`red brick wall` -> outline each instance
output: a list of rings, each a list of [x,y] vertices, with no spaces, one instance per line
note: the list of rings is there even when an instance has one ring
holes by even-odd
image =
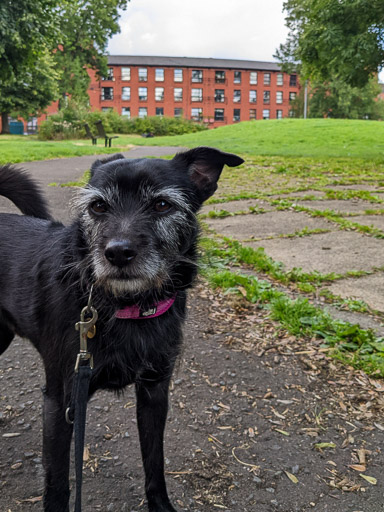
[[[236,70],[241,72],[241,84],[234,84],[234,70],[225,70],[225,83],[215,83],[215,69],[200,68],[203,72],[203,83],[192,83],[192,68],[183,68],[183,82],[174,82],[174,67],[162,67],[157,69],[164,69],[164,82],[155,81],[155,73],[156,67],[147,66],[147,81],[139,81],[138,72],[139,66],[126,66],[131,68],[131,77],[129,81],[122,81],[121,76],[121,66],[110,66],[113,70],[113,80],[104,80],[99,82],[93,77],[90,89],[90,103],[93,111],[105,107],[113,108],[121,115],[123,107],[130,107],[131,117],[137,117],[139,113],[139,107],[146,107],[148,116],[156,116],[156,107],[163,107],[165,116],[174,117],[174,108],[182,108],[184,117],[191,119],[191,108],[203,108],[203,120],[213,127],[234,123],[233,117],[234,109],[240,109],[240,121],[250,120],[250,109],[256,109],[256,119],[263,119],[263,109],[270,109],[270,119],[276,119],[276,110],[282,110],[282,117],[289,117],[289,92],[299,93],[299,84],[293,88],[289,86],[290,75],[284,74],[283,86],[277,86],[277,71],[258,71],[258,85],[250,85],[250,70]],[[101,100],[102,87],[113,87],[113,100]],[[203,101],[191,101],[191,92],[192,88],[203,89]],[[183,99],[180,103],[174,101],[174,87],[183,88]],[[164,101],[155,101],[155,87],[164,87]],[[215,101],[215,89],[224,89],[225,99],[224,103]],[[131,101],[122,101],[122,90],[125,86],[131,88]],[[139,100],[138,87],[147,87],[147,101]],[[224,121],[214,121],[215,109],[224,109]],[[249,100],[250,90],[255,90],[257,95],[257,102],[252,104]],[[263,91],[270,91],[270,104],[263,104]],[[283,91],[283,104],[276,103],[276,91]],[[271,82],[269,86],[264,85],[264,73],[271,73]],[[241,90],[241,102],[234,102],[234,90]]]
[[[234,109],[240,109],[240,121],[250,120],[250,109],[256,109],[256,119],[263,119],[263,110],[268,109],[270,113],[270,119],[276,119],[278,110],[282,110],[282,117],[289,117],[289,92],[299,93],[300,85],[293,87],[289,85],[290,78],[289,74],[283,74],[284,78],[282,87],[277,85],[277,71],[257,71],[258,84],[254,85],[250,84],[250,76],[251,70],[244,70],[180,67],[183,71],[183,82],[174,82],[174,67],[164,67],[127,65],[131,70],[131,76],[129,81],[122,80],[121,71],[121,65],[109,66],[113,69],[113,80],[105,80],[99,81],[94,71],[89,70],[91,81],[89,89],[90,105],[92,110],[100,110],[105,107],[114,109],[121,115],[123,107],[129,107],[131,117],[138,117],[140,107],[147,107],[147,116],[156,116],[156,108],[163,108],[164,116],[174,117],[174,108],[182,108],[184,118],[191,119],[191,108],[201,108],[203,112],[202,120],[211,127],[221,126],[234,123]],[[46,113],[38,117],[38,124],[45,120],[47,115],[58,112],[58,102],[54,102],[45,111]],[[200,69],[203,73],[203,80],[200,84],[192,82],[192,73],[193,69]],[[113,87],[113,100],[102,100],[102,87]],[[203,89],[202,101],[191,101],[191,89]],[[215,83],[215,70],[225,71],[225,83]],[[225,102],[215,102],[215,89],[224,89]],[[155,87],[164,87],[164,98],[161,102],[155,100]],[[179,102],[174,102],[174,88],[183,88],[183,99]],[[130,87],[131,97],[130,101],[122,100],[122,87]],[[147,87],[147,100],[139,100],[138,87]],[[139,81],[139,67],[147,68],[147,81]],[[164,81],[155,81],[155,69],[164,69]],[[215,109],[224,109],[224,121],[215,120]],[[270,104],[263,104],[263,91],[270,91]],[[283,104],[277,104],[276,98],[276,91],[283,91]],[[234,71],[241,71],[241,84],[234,83]],[[256,91],[257,97],[256,104],[249,101],[250,90]],[[264,85],[264,73],[271,73],[271,85]],[[241,90],[241,102],[234,102],[234,90]],[[24,120],[25,132],[28,123]]]

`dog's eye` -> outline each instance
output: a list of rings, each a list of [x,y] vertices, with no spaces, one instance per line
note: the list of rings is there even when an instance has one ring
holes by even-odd
[[[108,207],[105,201],[101,200],[96,200],[98,201],[94,201],[90,206],[91,211],[95,214],[98,215],[100,215],[107,212],[108,208]]]
[[[172,208],[172,205],[166,201],[164,200],[158,200],[154,205],[154,210],[159,213],[164,213],[168,211]]]

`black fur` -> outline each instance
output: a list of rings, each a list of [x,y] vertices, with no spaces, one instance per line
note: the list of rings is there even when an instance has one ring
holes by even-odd
[[[5,351],[15,334],[29,339],[41,354],[46,372],[44,399],[43,457],[46,478],[44,508],[45,512],[67,512],[69,496],[68,472],[72,427],[65,422],[64,413],[70,401],[75,360],[79,349],[79,337],[74,327],[82,309],[87,303],[90,286],[94,285],[92,302],[99,314],[96,335],[88,344],[94,359],[94,369],[90,387],[90,396],[98,389],[120,390],[130,384],[135,384],[137,399],[137,419],[146,480],[145,486],[149,510],[153,512],[175,512],[167,496],[163,466],[163,435],[167,414],[168,386],[182,340],[182,324],[185,316],[186,290],[192,285],[196,272],[196,246],[198,227],[195,215],[204,200],[213,193],[224,164],[235,166],[242,164],[242,158],[210,148],[197,148],[175,156],[171,161],[152,159],[126,160],[120,154],[97,162],[92,166],[90,182],[74,202],[77,219],[67,227],[51,220],[46,205],[33,181],[25,174],[10,166],[0,167],[0,193],[13,201],[25,215],[0,214],[0,354]],[[160,317],[142,320],[121,320],[114,317],[116,311],[127,305],[138,304],[144,308],[173,295],[177,293],[174,305]]]

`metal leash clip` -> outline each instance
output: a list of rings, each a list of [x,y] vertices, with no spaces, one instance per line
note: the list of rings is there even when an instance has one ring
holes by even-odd
[[[98,318],[98,314],[97,311],[91,304],[92,288],[91,290],[87,306],[82,309],[80,317],[80,321],[76,323],[75,328],[79,331],[80,335],[80,351],[77,356],[75,367],[75,372],[77,373],[81,361],[88,361],[92,370],[93,368],[93,358],[92,353],[88,352],[87,345],[87,338],[94,338],[96,331],[96,322]],[[88,315],[92,315],[91,318],[86,318],[90,316]]]

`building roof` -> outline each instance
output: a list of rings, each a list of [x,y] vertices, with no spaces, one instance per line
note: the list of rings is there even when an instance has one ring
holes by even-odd
[[[250,70],[281,71],[280,65],[275,62],[270,62],[243,60],[227,59],[205,58],[178,57],[146,56],[113,55],[108,55],[108,65],[115,65],[130,66],[128,65],[141,66],[184,67],[203,68],[231,69]]]

